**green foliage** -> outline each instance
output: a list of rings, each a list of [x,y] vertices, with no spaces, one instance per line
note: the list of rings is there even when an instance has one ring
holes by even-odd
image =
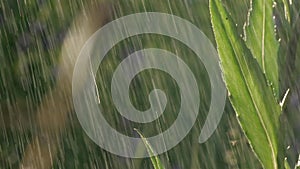
[[[273,12],[272,8],[273,2],[272,0],[251,0],[251,5],[248,15],[248,20],[245,26],[245,39],[247,47],[249,48],[253,55],[257,60],[262,69],[263,73],[265,74],[268,81],[268,84],[272,86],[274,91],[274,95],[278,96],[279,89],[278,76],[277,51],[278,53],[279,43],[276,39],[275,35],[273,17]]]
[[[144,35],[127,39],[134,42],[131,46],[125,40],[112,49],[104,61],[97,74],[100,97],[106,112],[105,117],[112,127],[126,135],[134,137],[133,128],[138,128],[144,136],[140,135],[151,154],[151,147],[145,138],[149,137],[167,129],[176,118],[180,104],[179,90],[172,78],[161,72],[154,70],[145,71],[137,76],[133,81],[130,87],[130,94],[133,104],[137,109],[144,110],[149,107],[148,93],[155,87],[164,90],[168,97],[168,104],[163,116],[158,120],[149,124],[123,123],[111,100],[110,89],[111,76],[124,55],[140,48],[162,48],[177,54],[187,63],[198,79],[201,97],[201,105],[198,119],[190,134],[177,146],[158,157],[152,157],[148,159],[133,159],[121,158],[103,150],[87,137],[74,115],[70,115],[70,124],[63,136],[63,144],[58,155],[53,154],[54,164],[53,168],[154,168],[210,168],[260,168],[260,164],[248,144],[245,134],[262,165],[266,168],[276,168],[276,159],[282,159],[287,155],[280,152],[291,143],[280,144],[277,140],[278,120],[280,109],[276,101],[287,89],[279,85],[277,72],[280,72],[281,82],[288,83],[299,77],[300,69],[296,67],[300,62],[299,57],[295,60],[299,24],[295,24],[299,14],[300,1],[294,0],[293,5],[289,4],[289,0],[277,0],[277,7],[281,7],[280,11],[281,25],[281,32],[277,31],[275,36],[280,37],[281,52],[277,55],[278,43],[275,38],[273,18],[272,0],[252,0],[252,11],[249,12],[248,21],[245,27],[245,43],[238,35],[235,30],[242,34],[242,25],[246,19],[249,0],[234,1],[230,0],[221,0],[226,4],[226,8],[230,13],[230,17],[220,4],[220,0],[211,0],[211,9],[213,9],[215,34],[225,73],[231,101],[244,132],[240,129],[231,106],[228,104],[219,126],[214,135],[204,144],[198,144],[198,137],[209,106],[210,92],[208,76],[203,65],[197,60],[192,51],[179,42],[166,37],[159,37]],[[0,115],[7,115],[8,119],[13,119],[13,126],[19,126],[23,129],[30,129],[25,134],[18,131],[1,129],[0,142],[0,168],[18,168],[24,153],[24,149],[32,140],[32,136],[38,128],[31,122],[26,121],[27,126],[18,123],[13,113],[14,109],[19,109],[24,116],[35,117],[35,108],[45,92],[49,91],[55,85],[56,65],[65,35],[78,15],[89,11],[88,4],[98,2],[102,0],[75,0],[47,1],[43,0],[9,1],[2,0],[0,6],[0,99],[1,103]],[[187,19],[198,27],[212,40],[214,35],[211,29],[208,5],[208,0],[167,1],[153,0],[140,0],[120,1],[112,1],[114,14],[112,20],[129,14],[148,11],[169,13]],[[285,123],[286,131],[279,137],[286,141],[287,133],[291,133],[290,124]],[[294,167],[296,159],[288,158],[283,165]],[[288,58],[277,67],[276,61],[277,56],[284,57]],[[291,116],[295,124],[300,123],[295,116]],[[231,16],[239,27],[232,26]],[[292,72],[289,67],[293,67],[297,70]],[[10,111],[6,105],[15,108]],[[7,119],[0,117],[1,123]],[[299,114],[298,110],[294,110],[294,114]],[[289,70],[282,71],[282,66]],[[26,82],[24,88],[22,81]],[[282,167],[278,162],[278,168]],[[270,97],[275,94],[276,98]]]
[[[252,8],[253,12],[262,10],[267,12],[254,14],[250,17],[250,21],[253,25],[246,28],[247,31],[248,41],[243,41],[237,33],[236,29],[230,16],[223,6],[222,2],[218,0],[210,0],[210,4],[211,20],[220,58],[225,81],[228,90],[230,94],[229,98],[238,117],[238,119],[254,151],[261,162],[262,166],[267,169],[277,169],[279,165],[277,161],[277,156],[281,153],[278,149],[278,141],[279,117],[281,113],[281,109],[274,96],[271,88],[268,84],[268,78],[273,80],[275,89],[278,90],[278,75],[276,75],[277,68],[276,51],[278,46],[273,33],[267,35],[263,32],[273,31],[271,13],[272,15],[272,3],[263,4],[256,1],[252,3]],[[255,31],[261,29],[261,33],[256,36]],[[272,46],[265,45],[265,42],[271,42]],[[256,42],[261,40],[261,44]],[[273,51],[275,46],[275,54]],[[254,58],[258,58],[259,62]],[[262,28],[257,27],[262,25]]]
[[[135,130],[140,136],[144,143],[144,145],[145,145],[150,156],[151,161],[154,168],[155,169],[164,169],[164,168],[161,162],[158,157],[159,156],[155,156],[154,153],[154,152],[150,144],[144,136],[136,129]]]

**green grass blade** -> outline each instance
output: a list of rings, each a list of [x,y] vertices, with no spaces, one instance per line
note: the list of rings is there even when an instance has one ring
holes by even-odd
[[[211,20],[221,62],[222,69],[227,88],[230,93],[230,97],[229,98],[237,115],[239,121],[253,149],[261,163],[265,169],[277,169],[278,167],[277,161],[278,149],[277,133],[279,126],[279,117],[281,112],[280,107],[275,98],[271,89],[268,85],[265,77],[256,59],[252,55],[250,51],[246,46],[244,41],[238,36],[236,29],[229,15],[223,6],[221,0],[210,0],[210,4]]]
[[[134,129],[140,136],[145,145],[150,156],[151,161],[154,168],[155,169],[164,169],[164,168],[159,158],[157,157],[159,156],[154,156],[154,152],[150,144],[147,140],[141,133],[141,132],[136,129]]]
[[[291,168],[286,158],[284,161],[284,163],[285,169],[291,169]]]
[[[291,22],[290,15],[290,5],[288,1],[290,0],[281,0],[281,2],[282,2],[284,6],[284,10],[285,18],[289,23]]]
[[[249,48],[253,55],[257,60],[259,64],[266,76],[269,85],[272,86],[273,91],[276,96],[278,100],[279,84],[277,57],[278,55],[279,43],[276,39],[275,34],[275,30],[273,18],[273,0],[251,0],[247,23],[245,23],[245,28],[244,26],[246,44],[248,48]]]

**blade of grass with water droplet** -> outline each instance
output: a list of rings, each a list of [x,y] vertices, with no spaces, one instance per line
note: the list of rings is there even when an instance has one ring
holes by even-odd
[[[285,18],[288,22],[289,24],[291,22],[290,15],[290,2],[292,1],[288,2],[290,0],[281,0],[281,2],[282,2],[284,6],[284,10]]]

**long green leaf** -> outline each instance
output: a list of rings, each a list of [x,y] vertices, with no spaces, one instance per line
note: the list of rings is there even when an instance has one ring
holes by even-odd
[[[250,51],[246,46],[244,41],[238,36],[236,29],[229,15],[223,6],[221,0],[210,0],[210,5],[211,19],[215,37],[221,62],[222,69],[227,88],[230,92],[230,96],[229,98],[237,114],[240,123],[254,151],[265,169],[278,169],[277,159],[278,151],[277,133],[279,126],[279,117],[281,112],[280,107],[274,97],[271,89],[268,85],[265,77],[256,59],[252,55]]]
[[[250,49],[254,57],[256,57],[258,62],[266,76],[269,85],[272,86],[274,94],[278,99],[279,93],[279,84],[277,56],[278,56],[279,43],[276,39],[275,34],[275,30],[273,18],[273,0],[251,0],[249,13],[248,14],[248,20],[244,27],[245,33],[246,46]]]
[[[155,169],[164,169],[164,168],[161,162],[157,156],[154,156],[154,152],[150,144],[147,140],[141,133],[138,129],[134,129],[140,136],[145,145],[150,156],[151,161],[154,168]]]
[[[285,18],[289,23],[291,22],[290,15],[290,5],[288,1],[290,0],[282,0],[279,2],[282,2],[284,6],[284,10]]]

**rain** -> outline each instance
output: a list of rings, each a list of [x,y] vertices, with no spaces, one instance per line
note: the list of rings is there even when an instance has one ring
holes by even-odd
[[[140,123],[122,116],[115,105],[111,90],[113,74],[124,59],[136,51],[152,48],[164,49],[178,56],[189,68],[193,72],[198,89],[190,89],[191,92],[199,93],[199,111],[193,125],[186,135],[178,144],[166,151],[157,155],[165,169],[235,169],[242,168],[256,169],[262,167],[243,131],[240,126],[233,108],[227,98],[222,117],[217,128],[206,142],[199,144],[199,136],[208,114],[211,104],[211,97],[212,86],[206,67],[199,59],[194,51],[181,41],[167,36],[149,33],[132,36],[124,39],[112,47],[104,57],[93,75],[93,83],[96,96],[80,99],[81,102],[74,102],[74,86],[72,82],[75,64],[77,64],[78,72],[84,74],[84,68],[76,59],[89,38],[98,30],[105,25],[119,18],[132,14],[146,12],[157,12],[174,15],[184,19],[198,27],[210,41],[212,45],[216,46],[210,19],[209,0],[73,0],[0,0],[0,169],[128,169],[154,169],[150,157],[140,158],[125,157],[109,151],[109,148],[99,146],[83,126],[75,108],[87,104],[87,110],[91,110],[93,101],[101,111],[102,116],[115,131],[129,137],[140,138],[139,132],[147,139],[168,130],[174,123],[179,115],[182,100],[180,87],[171,75],[164,71],[156,69],[146,69],[137,74],[130,83],[127,93],[132,107],[141,112],[151,109],[152,103],[150,97],[154,88],[164,92],[167,101],[162,114],[155,120],[148,123]],[[300,33],[300,18],[290,18],[295,22],[294,29],[295,35],[293,40],[278,38],[280,42],[287,45],[281,49],[282,55],[290,56],[281,66],[279,76],[283,77],[280,82],[282,87],[283,113],[280,118],[286,159],[289,164],[300,166],[300,77],[300,45],[299,41]],[[224,5],[234,20],[239,35],[244,36],[244,24],[247,19],[250,0],[244,0],[236,1],[224,0]],[[274,18],[276,26],[278,36],[284,33],[284,25],[274,12]],[[300,3],[295,2],[292,10],[299,16]],[[82,78],[75,86],[87,85],[88,78]],[[98,122],[98,116],[92,117],[87,115],[88,123]],[[116,140],[109,140],[111,145],[118,147],[124,147]],[[110,33],[104,41],[110,44],[115,35]],[[165,22],[160,26],[167,29],[173,27]],[[173,64],[177,71],[182,73],[182,67]],[[147,153],[137,147],[134,153]],[[90,48],[102,50],[96,43]],[[91,70],[98,64],[91,61],[90,66]],[[126,84],[122,80],[119,85]],[[181,79],[186,80],[186,75]],[[106,134],[100,133],[100,137]]]

